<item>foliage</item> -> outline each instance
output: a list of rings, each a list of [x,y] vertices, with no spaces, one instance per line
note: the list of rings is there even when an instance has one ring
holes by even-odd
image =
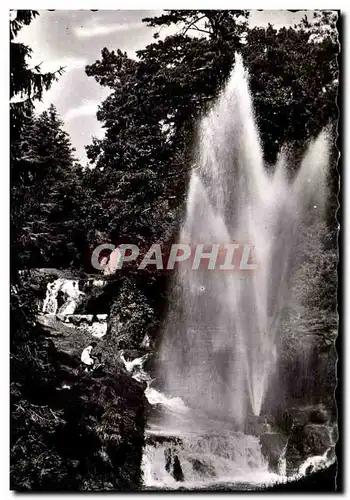
[[[335,19],[326,13],[320,14],[315,13],[316,19],[311,24],[306,18],[297,26],[277,30],[270,24],[267,29],[256,27],[248,31],[243,54],[251,75],[251,88],[266,158],[269,163],[274,162],[277,153],[285,143],[304,145],[306,141],[315,136],[326,126],[335,122],[338,116],[336,101],[338,86],[338,70],[337,55],[339,51],[338,40],[336,34]]]
[[[170,26],[171,24],[182,25],[182,34],[185,35],[188,31],[196,32],[205,34],[212,39],[236,39],[237,42],[240,34],[239,29],[244,29],[248,26],[244,20],[248,18],[248,11],[240,10],[174,10],[169,10],[164,14],[151,18],[146,18],[142,20],[149,26]],[[158,38],[159,33],[155,33],[154,38]]]
[[[87,147],[88,157],[96,166],[88,185],[96,184],[96,191],[101,193],[102,199],[96,208],[101,231],[113,234],[114,238],[131,236],[137,239],[156,232],[155,225],[160,212],[165,226],[173,221],[164,218],[164,211],[174,195],[176,201],[173,205],[180,207],[184,197],[188,171],[193,160],[190,151],[195,139],[196,119],[207,107],[225,82],[233,64],[235,51],[241,51],[251,76],[251,86],[267,162],[273,162],[283,143],[289,141],[300,145],[302,150],[307,140],[337,118],[336,98],[338,71],[336,56],[339,50],[333,18],[325,12],[311,25],[306,19],[298,27],[276,30],[271,25],[267,28],[247,28],[245,11],[171,11],[160,16],[143,20],[150,26],[166,26],[179,23],[182,27],[179,33],[153,43],[137,53],[139,60],[129,59],[125,53],[103,49],[101,60],[86,68],[87,75],[95,78],[98,83],[111,89],[111,93],[100,106],[97,116],[107,133],[103,139],[94,139],[93,144]],[[203,24],[205,33],[202,37],[189,36],[189,31],[197,28],[199,20]],[[320,32],[320,26],[325,27],[321,38],[315,36]]]
[[[15,42],[16,36],[23,25],[28,25],[37,13],[33,11],[18,11],[10,23],[11,35],[11,119],[11,248],[12,252],[11,287],[11,382],[10,391],[11,413],[11,488],[18,491],[43,490],[74,490],[91,491],[136,488],[140,480],[140,467],[143,439],[143,389],[119,367],[112,366],[96,379],[80,372],[79,351],[70,356],[59,350],[36,320],[35,304],[39,290],[31,281],[27,266],[53,264],[59,267],[69,265],[73,249],[63,250],[52,247],[54,243],[69,247],[78,231],[78,208],[82,194],[79,190],[79,172],[74,164],[73,151],[54,106],[38,117],[33,114],[33,101],[41,98],[44,90],[50,87],[58,74],[41,74],[39,67],[29,69],[30,48]],[[73,385],[72,390],[62,390],[61,385],[66,378]]]
[[[287,363],[295,361],[301,351],[306,351],[305,339],[312,339],[318,350],[328,352],[333,348],[337,333],[338,322],[337,307],[337,268],[338,258],[335,250],[336,242],[336,231],[330,232],[329,228],[323,222],[306,227],[301,225],[300,230],[304,242],[305,242],[295,263],[295,269],[292,275],[289,286],[290,294],[287,306],[286,306],[280,331],[280,350]],[[300,349],[303,344],[305,349]]]
[[[27,167],[26,175],[18,185],[14,185],[12,190],[14,197],[13,209],[17,215],[16,221],[18,229],[16,241],[17,252],[21,257],[21,266],[40,267],[67,267],[77,260],[79,252],[79,238],[84,242],[83,236],[79,230],[80,208],[83,196],[80,179],[82,172],[73,155],[74,151],[67,133],[63,130],[63,124],[58,115],[55,107],[51,105],[48,110],[43,112],[40,116],[33,115],[25,123],[21,134],[20,151],[22,161],[26,163]],[[25,198],[26,203],[22,204]]]
[[[110,316],[109,329],[111,337],[116,339],[116,344],[119,349],[124,348],[137,348],[141,343],[146,333],[152,329],[152,324],[155,320],[155,313],[143,292],[137,286],[134,280],[130,279],[125,279],[120,287],[118,295],[111,307],[110,312]]]
[[[121,51],[102,50],[102,58],[86,68],[86,73],[112,92],[100,106],[97,116],[105,130],[105,138],[95,140],[87,149],[88,156],[95,168],[85,177],[87,194],[90,198],[89,222],[98,221],[98,231],[105,241],[110,241],[114,244],[131,242],[139,245],[172,241],[176,236],[181,220],[189,171],[196,159],[192,153],[196,137],[197,120],[209,106],[226,81],[233,65],[235,52],[241,52],[250,75],[250,82],[265,158],[268,164],[274,163],[278,151],[286,141],[290,144],[292,161],[290,175],[294,173],[308,141],[330,123],[335,125],[338,114],[336,99],[338,84],[338,69],[337,56],[339,49],[334,17],[328,12],[315,13],[315,18],[310,21],[306,18],[297,26],[277,30],[272,26],[250,28],[246,21],[248,11],[197,11],[170,10],[160,16],[144,19],[148,26],[159,27],[177,25],[180,31],[161,41],[156,33],[156,41],[137,53],[138,59],[134,60]],[[334,161],[331,182],[333,199],[337,193],[338,176]],[[334,231],[335,219],[332,213],[330,230]],[[151,299],[152,293],[145,287],[147,299]],[[147,278],[159,280],[159,276],[155,273]],[[142,288],[142,278],[137,278],[138,286]],[[335,254],[334,244],[330,253]]]
[[[24,117],[30,117],[34,108],[34,100],[41,100],[44,91],[49,89],[54,81],[62,74],[64,68],[60,67],[55,73],[42,73],[39,65],[32,68],[28,65],[31,57],[32,51],[29,47],[21,43],[16,42],[16,38],[19,32],[25,25],[29,25],[32,20],[38,15],[38,11],[28,10],[17,10],[15,15],[10,21],[10,91],[11,135],[13,139],[17,139],[21,131]]]
[[[30,165],[23,157],[23,152],[21,146],[21,136],[23,128],[32,115],[35,100],[41,100],[44,91],[49,89],[52,84],[62,72],[64,68],[60,68],[54,73],[42,73],[39,66],[32,68],[29,65],[32,51],[29,47],[16,41],[17,35],[24,25],[28,25],[38,15],[38,11],[26,10],[17,10],[10,21],[10,129],[11,137],[10,158],[11,180],[11,243],[12,251],[11,272],[12,278],[16,280],[16,272],[20,267],[21,257],[18,251],[18,244],[24,222],[22,211],[27,202],[25,186],[30,173]]]
[[[12,426],[11,439],[11,488],[20,491],[56,491],[60,490],[81,491],[94,491],[125,490],[137,488],[140,482],[140,468],[144,429],[143,411],[144,399],[143,388],[129,377],[121,367],[114,364],[98,375],[84,374],[79,366],[79,351],[72,356],[54,346],[51,340],[48,344],[47,366],[51,367],[50,378],[37,387],[35,393],[28,375],[34,373],[22,365],[23,373],[27,373],[27,381],[13,383],[11,393]],[[62,389],[63,382],[69,385],[71,389]],[[43,374],[43,366],[36,371]]]
[[[338,261],[336,247],[337,231],[331,229],[323,222],[299,227],[304,243],[295,262],[295,268],[289,283],[289,290],[290,294],[283,314],[277,337],[279,354],[278,358],[279,380],[281,387],[281,394],[297,397],[309,404],[313,397],[319,397],[323,402],[330,401],[331,406],[334,402],[334,393],[336,382],[336,374],[335,369],[336,361],[335,344],[338,328],[337,295],[337,265]]]

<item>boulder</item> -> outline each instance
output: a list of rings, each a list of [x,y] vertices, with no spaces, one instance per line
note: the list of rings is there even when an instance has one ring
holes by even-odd
[[[171,450],[172,449],[168,448],[164,450],[165,464],[165,469],[170,475],[171,473],[171,463],[172,459]]]
[[[177,455],[174,456],[173,469],[173,476],[176,481],[183,481],[184,479],[184,475],[181,466],[180,461]]]
[[[145,438],[145,443],[148,445],[155,446],[163,444],[166,445],[170,445],[168,446],[170,447],[165,450],[165,456],[169,456],[168,455],[171,451],[171,445],[181,445],[182,441],[179,437],[175,436],[163,435],[159,434],[155,434],[147,433],[146,431]]]
[[[310,406],[312,405],[298,408],[294,407],[286,409],[278,419],[276,423],[283,433],[290,433],[293,427],[303,426],[309,423],[320,424],[328,424],[330,421],[330,413],[321,405]]]
[[[165,470],[177,481],[182,481],[184,480],[184,476],[181,465],[180,461],[177,454],[175,453],[173,449],[169,448],[164,449],[165,466]]]

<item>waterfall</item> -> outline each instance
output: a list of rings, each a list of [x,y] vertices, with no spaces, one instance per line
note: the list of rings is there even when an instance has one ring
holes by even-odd
[[[84,293],[79,290],[79,281],[60,278],[47,285],[47,289],[46,296],[43,303],[42,314],[54,315],[58,314],[64,316],[73,314],[78,304],[79,299]],[[63,299],[63,304],[59,308],[58,299],[58,295],[61,291]]]
[[[247,75],[240,56],[236,54],[236,63],[225,88],[200,124],[196,166],[192,173],[188,192],[186,217],[181,232],[180,241],[192,246],[249,242],[254,248],[259,268],[253,272],[233,272],[214,269],[179,267],[174,281],[167,322],[165,328],[160,352],[159,375],[164,380],[166,393],[182,398],[188,406],[234,422],[237,430],[243,430],[248,413],[259,416],[267,389],[273,378],[278,355],[276,341],[282,311],[288,297],[288,280],[302,241],[300,226],[323,217],[325,200],[325,184],[329,153],[329,141],[326,132],[322,132],[317,139],[311,142],[301,163],[298,174],[291,180],[287,175],[287,156],[285,152],[280,154],[273,173],[265,169],[259,136],[254,116]]]
[[[120,353],[120,358],[127,370],[135,380],[146,383],[145,395],[150,405],[162,410],[161,420],[157,420],[154,416],[145,433],[146,442],[144,447],[141,467],[144,487],[148,489],[163,490],[176,490],[180,488],[187,490],[227,489],[232,490],[253,490],[300,479],[306,474],[330,466],[335,461],[333,427],[329,428],[331,447],[322,455],[309,457],[292,476],[287,477],[286,466],[286,452],[288,440],[282,451],[276,473],[270,471],[267,459],[263,456],[259,437],[245,434],[234,430],[231,422],[211,419],[205,412],[187,407],[180,397],[171,397],[152,387],[154,381],[143,367],[149,354],[128,360],[123,350]]]
[[[253,436],[246,436],[242,433],[199,435],[193,433],[182,436],[174,442],[159,442],[155,444],[146,444],[142,466],[145,484],[150,487],[161,487],[178,488],[179,484],[171,473],[170,467],[164,467],[165,457],[170,454],[178,457],[185,480],[184,486],[189,489],[201,488],[220,483],[251,483],[266,484],[273,481],[277,476],[268,472],[268,466],[261,455],[259,439]]]

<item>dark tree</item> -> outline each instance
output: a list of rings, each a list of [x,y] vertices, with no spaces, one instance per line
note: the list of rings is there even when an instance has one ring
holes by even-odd
[[[273,163],[280,148],[287,140],[298,144],[296,156],[302,152],[307,141],[329,123],[334,123],[337,117],[336,96],[338,84],[337,54],[339,50],[334,18],[327,13],[317,14],[312,23],[304,19],[298,26],[276,30],[271,25],[267,28],[249,28],[246,22],[247,11],[183,11],[179,10],[143,20],[151,26],[179,25],[179,33],[151,44],[137,53],[139,60],[128,59],[127,54],[103,49],[101,60],[86,68],[87,75],[95,78],[98,83],[111,89],[111,94],[101,105],[97,115],[107,133],[103,139],[96,139],[87,147],[88,157],[97,167],[91,176],[100,193],[101,201],[95,207],[100,231],[119,237],[131,235],[137,239],[154,231],[154,225],[158,217],[166,224],[164,208],[179,208],[184,198],[188,170],[194,160],[191,155],[196,134],[196,120],[210,104],[227,79],[233,64],[235,51],[243,53],[245,63],[250,72],[250,83],[267,163]]]
[[[25,207],[28,200],[26,196],[24,187],[31,175],[30,169],[31,165],[23,156],[23,150],[21,146],[21,139],[23,128],[34,112],[34,100],[41,100],[44,91],[49,89],[52,84],[62,72],[64,68],[60,68],[54,73],[41,73],[40,66],[30,67],[29,62],[32,52],[30,47],[16,41],[16,37],[21,29],[28,24],[38,15],[38,11],[26,10],[16,10],[13,14],[10,24],[10,124],[11,144],[10,148],[11,190],[11,275],[14,280],[17,272],[22,266],[22,257],[19,250],[19,244],[25,222]]]
[[[20,148],[22,159],[26,162],[28,169],[26,180],[21,186],[22,196],[27,200],[22,209],[24,223],[19,244],[21,249],[23,265],[31,267],[68,267],[77,261],[80,249],[75,248],[75,244],[81,236],[79,224],[82,199],[81,181],[82,169],[76,162],[70,138],[63,128],[63,124],[58,115],[55,107],[51,105],[48,110],[43,112],[40,116],[34,115],[26,121],[21,134]]]

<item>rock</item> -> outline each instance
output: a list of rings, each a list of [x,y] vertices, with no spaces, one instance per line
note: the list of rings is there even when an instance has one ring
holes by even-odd
[[[330,433],[330,429],[325,425],[319,425],[307,424],[303,430],[303,434],[305,441],[303,445],[304,450],[310,455],[308,456],[316,455],[320,455],[324,454],[331,445]]]
[[[165,469],[170,475],[171,471],[171,458],[172,458],[171,454],[171,450],[172,449],[168,448],[164,450],[165,462]]]
[[[307,424],[309,420],[309,409],[299,408],[290,408],[285,410],[279,422],[278,421],[279,425],[284,433],[288,433],[291,432],[292,428],[298,426],[302,426]]]
[[[108,314],[109,310],[109,305],[110,299],[108,295],[108,289],[105,284],[103,286],[95,285],[93,280],[89,280],[89,283],[85,283],[81,288],[85,295],[81,297],[81,299],[74,313],[85,314],[90,314],[94,315],[101,314]]]
[[[164,436],[156,434],[148,434],[146,433],[145,437],[145,441],[147,445],[156,446],[160,444],[168,444],[169,446],[169,452],[171,449],[171,445],[181,445],[182,443],[181,439],[179,437],[175,436],[170,436],[164,435]]]
[[[184,477],[180,462],[180,461],[177,455],[174,455],[173,466],[173,476],[176,481],[183,481],[184,479]]]
[[[274,493],[285,493],[289,494],[294,493],[309,493],[313,494],[318,493],[333,493],[342,491],[341,486],[341,480],[339,480],[339,472],[337,464],[335,463],[327,468],[315,472],[310,475],[307,475],[295,481],[291,481],[267,486],[263,491]]]
[[[148,300],[133,278],[124,280],[118,292],[111,303],[107,334],[115,339],[117,349],[138,349],[141,345],[152,324],[154,317],[154,311],[148,302]]]
[[[145,398],[143,390],[138,383],[129,376],[122,367],[114,363],[110,364],[97,375],[79,370],[80,339],[78,334],[46,341],[41,348],[46,350],[45,362],[50,366],[50,379],[42,378],[25,380],[26,386],[25,392],[12,395],[13,402],[19,409],[13,417],[13,424],[16,432],[21,432],[21,446],[12,450],[11,488],[17,490],[55,491],[60,490],[80,491],[135,490],[141,485],[141,463],[144,440],[144,412]],[[63,383],[70,385],[70,390],[62,390]],[[31,395],[30,400],[26,400],[27,394]],[[180,477],[178,468],[176,474]]]
[[[50,278],[52,281],[59,278],[68,279],[86,279],[88,275],[84,273],[75,272],[70,269],[43,268],[31,268],[30,271],[31,280],[36,279]]]
[[[311,410],[309,414],[309,421],[312,423],[320,424],[324,424],[328,423],[330,419],[328,414],[326,410],[319,408],[320,409]]]
[[[287,437],[281,433],[275,432],[267,433],[260,436],[261,451],[264,457],[267,459],[270,472],[279,473],[281,458],[284,453],[287,442]]]
[[[289,408],[285,410],[280,418],[276,422],[277,426],[281,429],[283,433],[289,433],[293,427],[303,426],[309,423],[321,424],[325,424],[330,422],[331,418],[330,413],[322,405],[317,405],[313,406],[309,406],[298,408]]]
[[[146,349],[150,349],[151,345],[151,342],[148,334],[146,333],[143,340],[142,341],[140,345],[140,347]]]
[[[193,470],[206,478],[209,477],[215,477],[216,475],[214,467],[200,460],[193,458],[189,458],[189,460],[192,464]]]
[[[145,355],[145,351],[144,350],[132,349],[123,349],[124,356],[129,360],[131,361],[137,358],[140,358]]]
[[[327,425],[308,424],[303,426],[301,425],[294,427],[289,438],[286,452],[287,474],[289,475],[297,472],[301,464],[309,457],[322,455],[330,448],[331,444],[330,430]]]
[[[172,475],[176,481],[183,481],[184,477],[180,461],[177,454],[174,453],[174,449],[170,447],[164,450],[165,465],[165,469],[168,473]]]
[[[68,315],[67,318],[69,323],[74,324],[72,325],[79,326],[81,324],[82,320],[82,316],[80,315]]]

